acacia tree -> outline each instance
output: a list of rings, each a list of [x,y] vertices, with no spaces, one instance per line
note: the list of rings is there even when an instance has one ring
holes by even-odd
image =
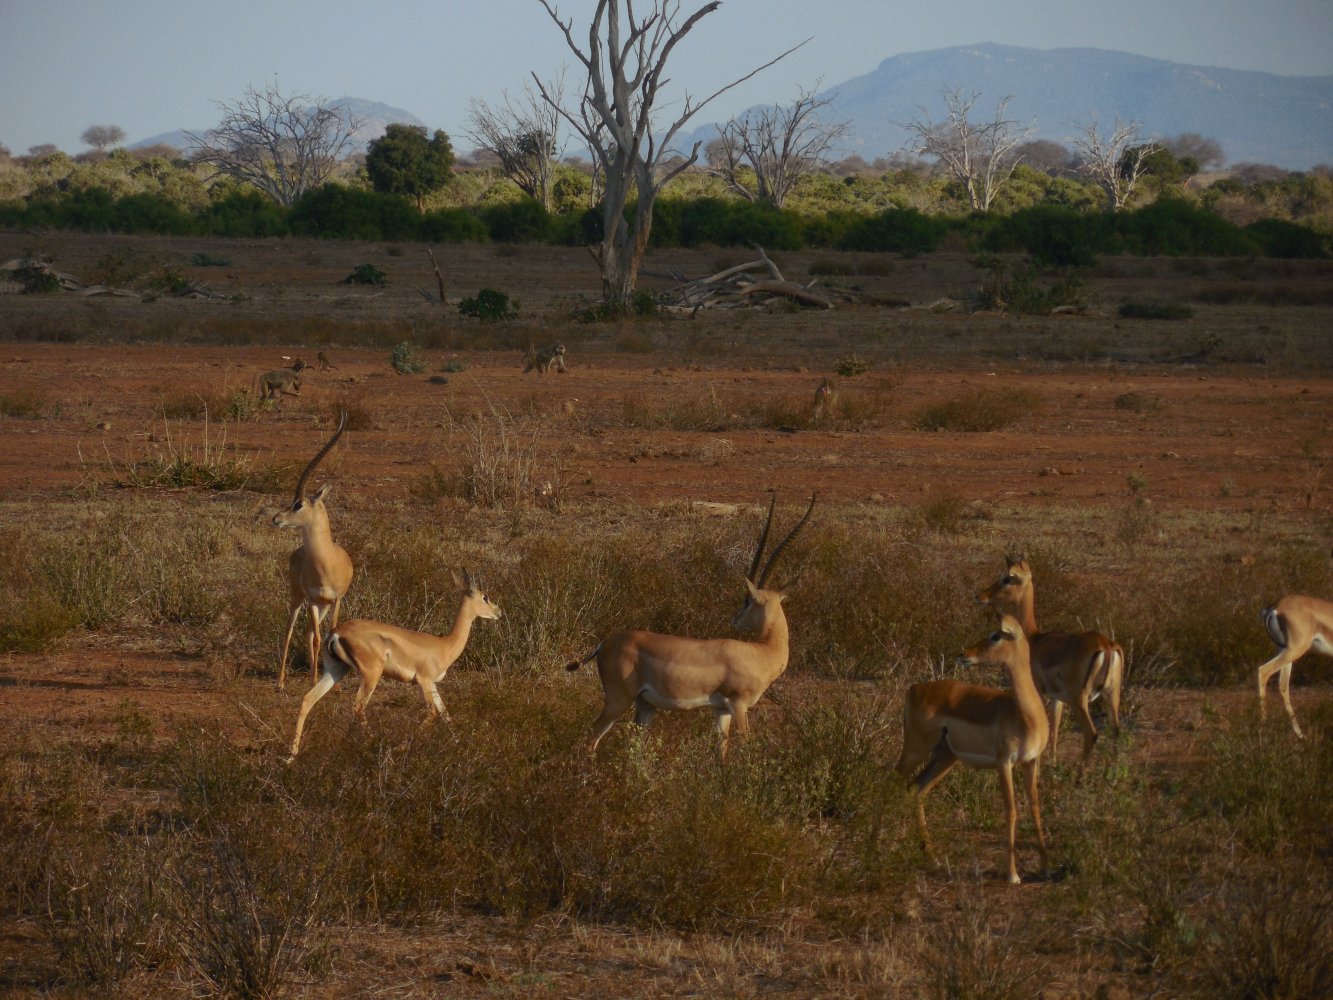
[[[799,179],[827,165],[831,146],[848,131],[850,123],[821,121],[817,114],[832,103],[833,98],[818,98],[812,90],[802,90],[791,105],[753,109],[740,118],[719,127],[720,138],[708,146],[709,171],[724,181],[730,190],[747,199],[781,208]]]
[[[233,103],[217,102],[223,114],[220,124],[202,135],[184,133],[192,145],[189,152],[193,160],[214,166],[214,176],[225,175],[255,186],[285,207],[329,177],[362,120],[322,97],[313,100],[306,94],[282,95],[273,83],[261,89],[248,87],[243,97]]]
[[[104,152],[106,148],[120,143],[127,136],[123,129],[115,125],[94,125],[86,129],[81,135],[80,139],[87,145],[92,147],[98,152]]]
[[[582,138],[600,166],[604,185],[602,205],[603,237],[594,255],[599,262],[605,302],[615,311],[626,311],[630,306],[650,232],[655,201],[663,186],[698,160],[701,143],[696,142],[688,156],[676,156],[670,146],[684,125],[701,109],[719,96],[795,50],[791,49],[723,87],[700,102],[685,94],[679,115],[660,133],[653,128],[653,113],[664,83],[666,66],[674,48],[702,18],[719,8],[720,0],[708,2],[681,20],[678,0],[652,0],[645,13],[636,12],[633,0],[598,0],[589,28],[586,50],[580,48],[573,35],[573,20],[562,21],[550,0],[538,0],[564,35],[567,44],[588,75],[578,106],[571,108],[560,103],[553,88],[534,75],[540,94]],[[636,198],[628,220],[625,213],[633,194]]]
[[[369,143],[365,163],[367,174],[376,191],[410,196],[415,199],[419,212],[424,212],[424,196],[444,186],[450,179],[455,158],[448,134],[438,129],[428,141],[425,127],[399,123],[386,125],[385,134]]]
[[[1135,122],[1125,122],[1118,118],[1111,133],[1103,137],[1095,114],[1088,123],[1075,123],[1080,132],[1072,140],[1079,163],[1078,170],[1096,183],[1107,195],[1106,211],[1117,211],[1126,206],[1147,168],[1151,157],[1160,147],[1152,143],[1139,144],[1140,126]]]
[[[555,103],[547,101],[529,85],[524,87],[522,97],[513,97],[507,91],[502,94],[502,104],[493,108],[485,100],[475,99],[469,105],[470,137],[479,149],[487,150],[497,157],[502,171],[523,191],[549,209],[551,201],[551,186],[558,149],[559,107],[563,102],[563,84],[557,80],[550,84]]]
[[[1011,96],[1007,96],[998,103],[993,120],[980,124],[972,122],[970,116],[981,94],[975,90],[967,97],[959,89],[946,89],[943,93],[948,120],[936,122],[928,118],[918,118],[901,124],[910,134],[909,152],[931,157],[964,187],[972,210],[988,211],[999,190],[1009,179],[1021,159],[1019,149],[1031,136],[1033,129],[1003,117]]]

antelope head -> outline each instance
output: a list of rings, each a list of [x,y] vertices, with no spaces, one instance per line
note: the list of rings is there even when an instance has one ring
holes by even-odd
[[[1024,591],[1031,585],[1032,577],[1031,569],[1025,555],[1018,553],[1011,553],[1002,559],[1002,569],[995,582],[988,588],[978,593],[976,599],[981,605],[1006,604],[1016,606],[1020,604]]]
[[[323,501],[332,488],[332,483],[324,483],[311,497],[305,494],[305,486],[311,474],[336,443],[345,429],[348,415],[343,411],[337,428],[332,436],[304,469],[296,484],[293,501],[290,507],[279,511],[274,515],[272,523],[279,527],[301,527],[309,522],[315,510],[322,510]]]
[[[958,666],[975,666],[990,663],[1009,665],[1015,663],[1020,651],[1026,656],[1027,648],[1027,641],[1021,625],[1012,615],[1004,614],[999,616],[996,630],[983,639],[965,649],[956,661]]]
[[[771,527],[776,501],[775,493],[770,504],[770,509],[745,580],[748,593],[744,603],[732,618],[732,626],[737,632],[764,634],[774,615],[780,613],[780,605],[787,595],[782,588],[767,588],[767,580],[780,555],[806,524],[813,510],[816,497],[812,494],[809,507],[801,519],[772,551],[766,562],[761,563]]]
[[[500,607],[491,601],[478,581],[474,579],[468,570],[464,568],[461,575],[454,573],[454,581],[464,593],[463,605],[475,618],[498,619],[503,615]]]

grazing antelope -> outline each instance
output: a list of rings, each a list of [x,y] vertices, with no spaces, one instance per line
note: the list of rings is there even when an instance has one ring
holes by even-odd
[[[761,571],[760,566],[777,502],[775,494],[746,579],[747,597],[731,621],[737,631],[754,635],[753,640],[687,638],[638,630],[618,632],[604,639],[590,654],[566,666],[571,672],[596,658],[605,704],[595,723],[588,751],[593,754],[600,740],[632,705],[635,710],[634,722],[647,729],[657,711],[712,708],[720,755],[725,757],[729,730],[733,721],[742,737],[749,731],[748,712],[787,667],[789,651],[789,627],[781,604],[787,595],[783,589],[767,587],[767,579],[782,552],[808,522],[815,503],[814,495],[803,517],[772,552]]]
[[[1280,672],[1279,687],[1285,708],[1298,738],[1304,738],[1291,703],[1289,689],[1293,663],[1311,651],[1333,656],[1333,603],[1305,595],[1292,594],[1284,597],[1272,607],[1264,609],[1261,614],[1269,634],[1278,648],[1278,654],[1258,668],[1258,683],[1261,717],[1266,713],[1266,687],[1273,674]]]
[[[449,715],[436,688],[465,647],[476,619],[499,619],[501,612],[464,568],[462,577],[454,573],[455,582],[464,593],[452,630],[440,637],[371,620],[355,619],[336,627],[325,640],[322,651],[323,677],[312,687],[303,700],[291,750],[291,759],[298,755],[305,721],[312,707],[352,670],[358,674],[360,682],[354,705],[355,716],[364,726],[366,705],[382,677],[418,684],[428,705],[428,722]]]
[[[1051,755],[1054,759],[1064,705],[1069,705],[1076,723],[1083,733],[1083,754],[1080,767],[1087,767],[1098,737],[1098,731],[1091,717],[1090,704],[1104,693],[1112,730],[1117,737],[1120,729],[1119,709],[1123,682],[1124,654],[1119,644],[1096,630],[1077,633],[1039,631],[1035,622],[1033,573],[1025,556],[1005,557],[1003,570],[994,584],[977,595],[978,602],[985,605],[1006,604],[1015,607],[1030,648],[1032,670],[1039,690],[1053,701],[1053,718],[1050,736]]]
[[[291,507],[280,511],[271,519],[274,526],[296,528],[302,532],[302,544],[289,556],[289,617],[279,665],[278,688],[284,689],[287,658],[296,622],[302,607],[308,608],[307,642],[312,674],[318,676],[320,640],[320,623],[332,612],[330,627],[337,626],[341,600],[350,586],[353,575],[353,565],[346,551],[333,542],[324,500],[333,487],[326,482],[312,496],[305,496],[304,489],[309,476],[337,442],[346,427],[347,414],[343,411],[337,430],[305,468],[297,482]]]
[[[951,680],[936,680],[912,685],[906,695],[903,720],[903,749],[895,770],[915,786],[917,821],[924,849],[933,854],[924,814],[924,798],[960,760],[968,766],[996,770],[1003,791],[1007,829],[1009,882],[1020,883],[1015,848],[1017,813],[1013,774],[1015,764],[1024,768],[1030,810],[1036,832],[1043,873],[1047,868],[1047,849],[1041,821],[1037,784],[1041,756],[1050,734],[1045,710],[1033,678],[1027,639],[1019,622],[1010,615],[1002,615],[997,631],[964,651],[957,661],[960,666],[999,661],[1009,669],[1013,687],[1008,691]]]

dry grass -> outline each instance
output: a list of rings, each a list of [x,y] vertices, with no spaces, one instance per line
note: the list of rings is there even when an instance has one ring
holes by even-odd
[[[1320,660],[1297,668],[1298,700],[1309,741],[1296,743],[1284,718],[1257,719],[1252,669],[1271,652],[1255,611],[1284,590],[1332,592],[1317,439],[1291,451],[1313,488],[1300,508],[1154,504],[1163,473],[1124,468],[1101,501],[1026,496],[978,507],[904,459],[905,500],[825,501],[777,574],[791,586],[792,665],[753,717],[754,733],[719,767],[700,713],[663,714],[649,735],[618,725],[593,762],[580,751],[600,700],[593,676],[559,669],[610,631],[631,626],[703,636],[727,634],[761,512],[709,518],[685,502],[630,502],[609,491],[561,495],[569,468],[612,433],[646,453],[671,431],[672,456],[724,479],[753,466],[757,438],[804,442],[809,395],[753,388],[781,365],[813,386],[838,358],[867,358],[878,373],[907,355],[976,365],[1046,344],[1073,357],[1179,355],[1214,324],[1233,340],[1256,316],[1201,314],[1141,340],[1091,316],[1027,326],[872,316],[879,333],[827,338],[800,316],[735,317],[696,327],[632,326],[671,367],[674,337],[693,356],[752,354],[755,371],[707,374],[706,390],[618,391],[602,410],[569,411],[545,383],[499,406],[452,398],[402,420],[422,462],[390,473],[417,482],[412,498],[368,487],[334,494],[332,524],[358,570],[343,612],[443,632],[457,607],[451,571],[467,565],[506,611],[503,620],[478,631],[441,690],[455,722],[425,727],[419,691],[382,685],[364,730],[352,721],[350,689],[326,701],[297,764],[283,764],[298,698],[271,690],[284,616],[282,567],[295,540],[256,517],[253,493],[215,493],[180,470],[255,458],[201,428],[202,414],[186,392],[161,393],[162,439],[88,465],[90,482],[76,495],[0,502],[0,641],[7,653],[0,754],[0,927],[10,946],[0,985],[16,995],[363,995],[373,989],[477,995],[719,995],[1296,997],[1328,994],[1333,703],[1302,686],[1330,675]],[[993,775],[952,773],[928,804],[943,867],[929,865],[916,843],[910,800],[893,775],[906,685],[952,672],[952,655],[989,625],[972,600],[1002,550],[1025,547],[1037,572],[1041,624],[1110,630],[1130,653],[1124,735],[1100,742],[1091,773],[1077,782],[1069,736],[1040,783],[1056,874],[1012,889],[998,879],[1004,840]],[[303,308],[279,303],[270,317],[235,302],[230,322],[192,315],[176,337],[373,345],[379,366],[395,343],[514,350],[550,329],[452,324],[404,298],[286,323]],[[877,374],[843,381],[819,446],[855,455],[862,426],[903,428],[924,403],[961,393],[937,386],[900,401],[897,382]],[[1074,372],[1090,395],[1059,414],[1139,434],[1144,415],[1185,413],[1168,386],[1122,381],[1122,370]],[[400,417],[369,379],[337,382],[295,414],[263,414],[261,445],[346,407],[365,428]],[[1118,262],[1116,299],[1178,300],[1167,266]],[[67,328],[25,302],[26,318],[0,317],[0,335],[44,336]],[[1261,336],[1314,365],[1328,350],[1289,332]],[[1265,390],[1255,405],[1314,410],[1320,400]],[[178,319],[143,315],[134,331],[167,342]],[[80,338],[107,329],[95,306],[67,327]],[[259,488],[286,496],[299,465],[274,472]],[[1027,821],[1019,827],[1023,874],[1036,875]],[[618,364],[615,328],[587,331]],[[22,709],[38,698],[60,699],[50,721]],[[56,410],[58,394],[44,393],[38,418]],[[303,266],[347,273],[336,258]],[[251,249],[228,251],[243,275]],[[1052,422],[1053,397],[1030,423]]]

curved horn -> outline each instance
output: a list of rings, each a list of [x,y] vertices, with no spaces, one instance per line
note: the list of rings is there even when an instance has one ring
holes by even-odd
[[[297,482],[294,495],[294,502],[299,501],[304,494],[304,487],[310,475],[320,462],[333,447],[345,429],[347,421],[347,413],[344,409],[341,413],[339,425],[333,435],[308,464],[305,468]]]
[[[782,541],[775,547],[766,564],[760,577],[755,585],[762,588],[765,584],[769,574],[783,550],[796,536],[805,525],[812,513],[817,494],[812,492],[810,504],[805,514]]]
[[[752,583],[756,582],[760,563],[767,540],[773,517],[776,500],[776,493],[774,490],[767,519],[758,542],[747,577]]]

